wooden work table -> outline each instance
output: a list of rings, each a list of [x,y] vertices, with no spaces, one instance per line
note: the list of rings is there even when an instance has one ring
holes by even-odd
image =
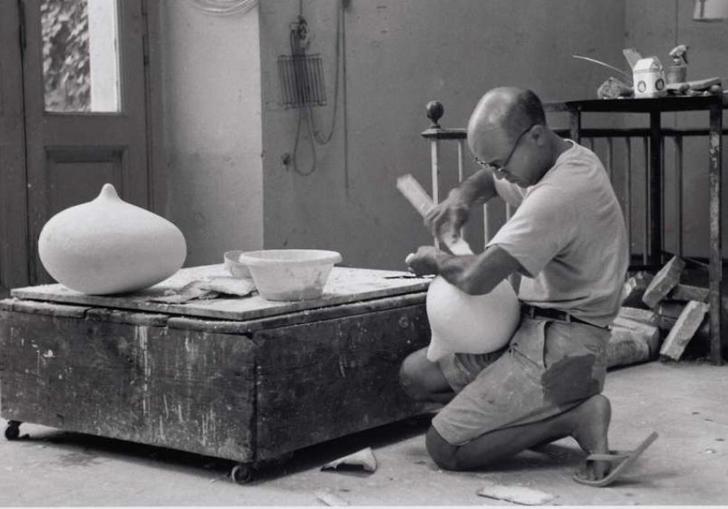
[[[236,461],[233,478],[245,482],[256,464],[285,456],[300,448],[422,413],[422,407],[403,394],[398,382],[399,366],[408,353],[427,345],[430,333],[424,306],[428,279],[407,277],[407,273],[335,267],[321,299],[293,302],[270,302],[258,296],[191,301],[185,304],[150,303],[149,298],[181,287],[189,281],[225,275],[221,265],[183,269],[171,278],[147,290],[123,296],[90,296],[71,291],[57,284],[15,289],[11,298],[0,301],[0,415],[11,422],[5,436],[15,439],[20,422],[30,422],[67,430],[176,449]]]

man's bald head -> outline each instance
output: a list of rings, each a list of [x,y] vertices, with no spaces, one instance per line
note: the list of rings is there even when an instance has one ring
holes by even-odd
[[[515,138],[525,129],[534,124],[546,125],[545,115],[541,101],[532,91],[513,87],[500,87],[488,91],[480,100],[471,115],[468,125],[468,137],[484,134],[495,129],[503,131],[510,138]]]

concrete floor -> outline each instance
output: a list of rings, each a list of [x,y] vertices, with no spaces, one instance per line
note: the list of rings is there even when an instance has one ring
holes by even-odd
[[[236,485],[227,479],[230,462],[122,442],[69,433],[30,424],[21,425],[21,435],[30,434],[29,438],[10,442],[0,439],[0,506],[146,506],[163,505],[186,506],[245,505],[325,505],[315,494],[323,490],[352,505],[501,505],[509,503],[475,495],[488,479],[501,484],[525,486],[556,495],[555,505],[674,505],[726,504],[728,496],[728,369],[696,362],[669,364],[655,362],[610,372],[605,393],[612,400],[613,416],[610,438],[613,448],[633,447],[653,429],[661,435],[621,480],[608,488],[591,488],[574,483],[570,478],[583,459],[574,441],[565,439],[548,446],[540,452],[527,451],[491,471],[456,473],[439,470],[425,453],[423,435],[430,418],[413,419],[299,451],[287,464],[263,471],[252,485]],[[319,471],[321,464],[368,445],[373,448],[380,467],[373,473]]]

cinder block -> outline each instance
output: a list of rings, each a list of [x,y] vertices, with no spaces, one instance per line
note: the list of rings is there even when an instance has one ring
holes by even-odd
[[[670,332],[667,336],[660,351],[660,356],[675,360],[679,360],[687,345],[693,337],[700,326],[709,308],[707,304],[696,301],[690,301],[684,308]]]
[[[641,300],[651,308],[655,308],[660,301],[667,296],[670,291],[678,284],[681,274],[685,266],[685,261],[680,258],[675,256],[658,272],[645,291]]]

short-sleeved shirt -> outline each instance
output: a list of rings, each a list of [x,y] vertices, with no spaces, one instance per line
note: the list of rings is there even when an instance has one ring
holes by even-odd
[[[496,191],[510,203],[516,204],[519,196],[523,197],[518,209],[489,242],[488,246],[497,244],[520,263],[523,277],[520,284],[519,297],[523,302],[535,306],[563,310],[578,318],[600,326],[608,326],[617,314],[620,304],[621,291],[628,263],[628,242],[623,214],[604,167],[592,151],[568,139],[572,146],[558,156],[555,163],[537,183],[525,189],[507,189],[516,185],[497,180]]]
[[[603,167],[594,153],[572,141],[572,147],[561,154],[553,166],[538,183],[526,190],[496,179],[496,191],[511,205],[518,206],[518,210],[488,244],[501,246],[519,262],[523,270],[519,298],[528,304],[564,310],[599,327],[570,322],[524,316],[506,350],[491,354],[453,354],[438,361],[444,376],[457,394],[433,419],[432,425],[445,440],[454,445],[461,445],[494,430],[543,420],[567,411],[602,390],[606,369],[606,347],[610,332],[602,327],[608,325],[617,313],[628,259],[626,230],[621,210]]]

